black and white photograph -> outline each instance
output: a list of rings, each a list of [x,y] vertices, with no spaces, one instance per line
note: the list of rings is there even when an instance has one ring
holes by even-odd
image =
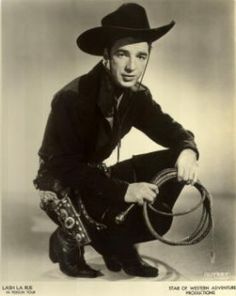
[[[1,295],[28,294],[43,296],[62,295],[128,295],[133,292],[138,296],[147,293],[151,295],[236,295],[235,236],[235,167],[235,136],[234,33],[235,1],[231,0],[47,0],[1,0],[1,7],[1,242]]]

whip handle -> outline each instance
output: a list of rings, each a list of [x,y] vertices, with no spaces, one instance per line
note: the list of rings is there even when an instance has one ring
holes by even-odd
[[[125,221],[128,214],[132,209],[135,205],[136,204],[131,204],[127,209],[116,216],[115,219],[116,224],[121,224]]]

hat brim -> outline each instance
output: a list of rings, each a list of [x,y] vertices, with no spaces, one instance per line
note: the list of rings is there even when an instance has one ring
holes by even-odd
[[[111,40],[116,39],[116,40],[127,37],[133,37],[151,43],[157,40],[163,36],[175,25],[174,20],[168,24],[164,26],[156,28],[150,29],[136,29],[120,27],[111,27],[113,26],[107,27],[96,27],[88,30],[81,34],[77,39],[77,44],[80,49],[85,52],[93,55],[102,56],[104,52],[104,50],[107,46]]]

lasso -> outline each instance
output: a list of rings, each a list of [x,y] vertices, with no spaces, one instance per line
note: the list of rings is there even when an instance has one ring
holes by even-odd
[[[211,206],[211,197],[209,193],[198,180],[193,186],[199,191],[201,196],[201,200],[192,208],[181,212],[174,213],[161,211],[157,209],[151,204],[145,201],[143,205],[143,215],[147,226],[151,234],[157,239],[162,242],[166,244],[175,246],[178,245],[191,245],[195,244],[199,242],[207,236],[211,229],[213,225],[212,211]],[[149,216],[149,210],[165,216],[180,216],[188,214],[198,209],[202,204],[202,211],[200,219],[195,229],[192,234],[187,236],[180,240],[176,241],[172,241],[165,238],[158,234],[151,223]],[[177,175],[177,169],[165,169],[159,173],[152,179],[151,183],[155,184],[160,188],[163,184],[172,179],[176,179]],[[127,208],[127,210],[116,216],[116,223],[120,224],[124,221],[129,212],[134,206],[136,204],[133,204]]]

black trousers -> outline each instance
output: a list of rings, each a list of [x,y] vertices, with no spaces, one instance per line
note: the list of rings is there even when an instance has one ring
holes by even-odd
[[[114,219],[116,215],[126,209],[131,204],[124,202],[119,205],[109,204],[103,221],[109,226],[107,230],[96,232],[98,231],[91,232],[93,246],[99,253],[107,255],[124,251],[128,249],[130,245],[141,242],[149,241],[154,239],[150,233],[145,223],[143,215],[143,210],[141,206],[137,205],[129,212],[124,223],[117,225]],[[171,150],[163,150],[135,156],[130,159],[121,162],[111,167],[111,176],[131,183],[136,182],[148,182],[159,172],[167,168],[173,168],[179,153]],[[184,185],[181,183],[174,180],[171,180],[159,188],[159,194],[154,204],[154,206],[165,211],[168,209],[171,211]],[[172,217],[160,215],[150,211],[150,218],[152,223],[159,234],[162,235],[168,231],[172,222]],[[93,207],[90,203],[87,209],[88,213],[98,219],[100,218],[96,216],[96,200]]]

